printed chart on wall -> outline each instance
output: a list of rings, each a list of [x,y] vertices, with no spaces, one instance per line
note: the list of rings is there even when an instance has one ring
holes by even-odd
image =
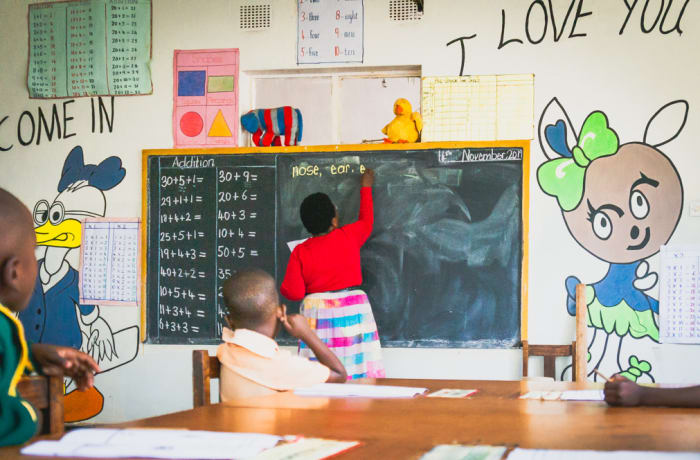
[[[173,130],[175,147],[236,146],[238,133],[238,93],[239,49],[212,49],[210,50],[175,50],[174,62],[174,81]]]
[[[424,127],[421,136],[423,142],[469,140],[499,140],[532,139],[534,130],[533,116],[534,106],[534,75],[530,74],[517,75],[485,75],[458,77],[423,77],[422,82],[422,112]]]
[[[363,62],[363,0],[345,0],[341,2],[334,0],[318,0],[314,1],[298,0],[298,25],[297,64],[336,63]]]
[[[138,306],[141,274],[140,269],[140,223],[138,219],[112,219],[88,218],[83,222],[80,273],[80,303],[87,304]]]
[[[660,314],[660,341],[667,343],[700,343],[700,246],[662,246],[660,253],[661,257],[659,310]]]
[[[135,95],[152,93],[150,70],[151,44],[151,0],[88,0],[35,4],[29,5],[29,58],[27,84],[30,98],[52,98],[109,95]]]

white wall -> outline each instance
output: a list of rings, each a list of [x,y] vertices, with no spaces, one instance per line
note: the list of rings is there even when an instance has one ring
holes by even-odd
[[[478,34],[467,42],[466,74],[535,73],[535,120],[552,97],[559,97],[578,129],[589,112],[603,109],[623,142],[640,141],[649,117],[664,104],[675,99],[687,99],[690,109],[687,124],[677,139],[662,148],[682,174],[686,207],[671,243],[697,243],[700,219],[688,216],[688,203],[700,199],[698,148],[700,93],[697,86],[700,3],[689,1],[681,23],[682,33],[661,34],[658,27],[647,35],[640,30],[640,14],[645,1],[639,0],[622,35],[618,34],[628,12],[624,1],[593,0],[577,1],[559,42],[553,41],[551,17],[546,37],[539,45],[528,43],[525,33],[525,17],[532,2],[510,0],[501,2],[434,0],[427,2],[423,20],[397,24],[388,20],[388,0],[365,0],[365,67],[420,65],[424,75],[457,75],[460,68],[460,45],[445,46],[456,37]],[[269,31],[245,32],[238,30],[238,10],[245,1],[153,0],[153,95],[115,98],[115,124],[113,133],[91,133],[90,98],[77,98],[69,107],[73,137],[21,147],[17,138],[17,122],[24,109],[36,114],[38,106],[49,112],[54,101],[28,99],[26,87],[27,49],[27,0],[6,0],[0,3],[0,121],[0,146],[13,148],[0,154],[0,186],[18,195],[31,209],[38,199],[53,199],[65,157],[75,145],[83,146],[86,162],[97,163],[111,155],[120,156],[127,171],[124,181],[106,195],[108,216],[141,216],[141,149],[172,147],[172,50],[239,47],[241,71],[241,111],[249,109],[250,83],[245,72],[295,68],[296,6],[293,0],[272,0],[272,27]],[[564,279],[571,274],[590,284],[601,279],[608,266],[582,249],[568,233],[556,202],[538,188],[535,171],[545,158],[536,139],[532,144],[530,191],[529,334],[530,343],[567,343],[573,338],[573,318],[566,313]],[[135,361],[98,377],[97,384],[106,397],[105,408],[95,422],[118,421],[185,409],[191,406],[190,347],[143,345]],[[457,350],[389,349],[384,353],[390,377],[477,378],[509,379],[520,377],[520,350]],[[657,380],[673,382],[700,381],[699,347],[662,345],[648,342],[640,353],[653,364]],[[102,307],[114,330],[139,323],[139,316],[135,308]],[[524,44],[510,44],[499,50],[502,7],[506,13],[505,38],[520,38]],[[540,3],[534,6],[530,25],[534,39],[542,32]],[[588,36],[568,39],[578,4],[593,14],[579,18],[575,31]],[[561,25],[570,2],[553,0],[558,29]],[[674,1],[665,27],[672,27],[684,2]],[[654,23],[651,13],[662,2],[649,1],[648,24]],[[652,269],[658,269],[658,260],[651,258]]]

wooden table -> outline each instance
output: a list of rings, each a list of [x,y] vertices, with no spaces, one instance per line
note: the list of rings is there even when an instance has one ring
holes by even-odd
[[[532,448],[566,449],[700,451],[700,409],[644,408],[611,408],[602,402],[575,402],[518,400],[517,395],[532,390],[553,390],[597,388],[601,385],[554,382],[413,380],[382,379],[377,383],[425,387],[434,390],[442,388],[477,388],[480,392],[467,399],[412,398],[407,399],[324,398],[300,397],[288,392],[269,396],[243,399],[162,416],[125,423],[120,427],[161,427],[288,434],[344,440],[359,440],[364,444],[338,458],[344,459],[377,458],[384,460],[396,458],[417,458],[437,444],[449,443],[505,445]],[[0,449],[0,458],[21,458],[16,448]]]

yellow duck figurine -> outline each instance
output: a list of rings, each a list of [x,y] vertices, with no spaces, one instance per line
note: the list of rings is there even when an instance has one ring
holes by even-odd
[[[412,143],[417,142],[421,130],[423,126],[422,118],[419,112],[412,112],[412,108],[410,102],[403,98],[399,98],[394,102],[393,111],[396,117],[382,129],[382,133],[388,137],[384,139],[384,143]]]

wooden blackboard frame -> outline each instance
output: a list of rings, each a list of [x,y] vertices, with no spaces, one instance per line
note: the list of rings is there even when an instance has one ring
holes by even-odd
[[[527,340],[528,334],[528,278],[529,256],[529,218],[530,140],[514,140],[508,141],[444,142],[432,142],[409,144],[363,144],[298,146],[288,147],[272,147],[185,149],[146,149],[142,151],[142,220],[145,224],[142,229],[142,255],[141,260],[143,277],[141,297],[141,342],[147,341],[147,287],[149,282],[148,275],[148,249],[149,221],[148,164],[149,158],[156,156],[179,156],[257,154],[265,155],[322,153],[337,152],[389,151],[443,149],[491,148],[521,148],[523,152],[522,165],[522,188],[521,203],[522,233],[521,250],[522,254],[521,265],[521,340]]]

